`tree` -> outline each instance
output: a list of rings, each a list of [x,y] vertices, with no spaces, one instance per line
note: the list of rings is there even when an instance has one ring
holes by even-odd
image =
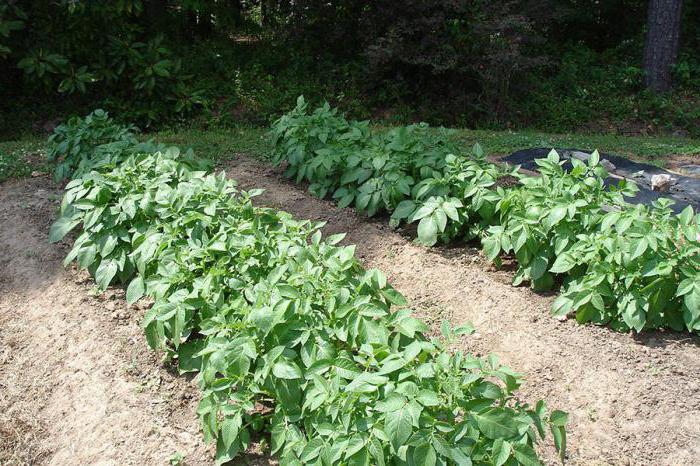
[[[645,83],[646,87],[656,92],[665,92],[671,89],[672,81],[672,67],[676,62],[679,46],[682,0],[650,0],[648,7],[647,32],[644,53],[643,66],[645,73]]]

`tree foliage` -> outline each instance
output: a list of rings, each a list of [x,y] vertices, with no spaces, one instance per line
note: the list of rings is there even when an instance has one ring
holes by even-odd
[[[382,112],[397,118],[488,126],[534,125],[554,131],[588,126],[603,118],[618,124],[697,132],[697,84],[700,68],[696,55],[700,9],[691,3],[684,9],[680,25],[682,41],[676,65],[669,69],[678,86],[675,94],[658,97],[643,92],[642,54],[647,0],[609,0],[587,3],[570,0],[496,0],[323,1],[313,0],[157,0],[22,2],[10,0],[0,7],[0,59],[7,72],[0,75],[3,114],[38,105],[68,113],[98,105],[145,126],[181,121],[204,112],[208,121],[246,120],[267,123],[302,93],[341,101],[358,113]]]

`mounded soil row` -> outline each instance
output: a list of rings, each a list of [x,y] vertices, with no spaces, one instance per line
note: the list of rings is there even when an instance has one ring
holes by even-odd
[[[262,162],[240,155],[223,167],[245,189],[257,187],[267,190],[255,202],[288,211],[299,217],[326,222],[325,233],[347,232],[346,244],[357,244],[357,255],[366,267],[379,267],[436,334],[445,318],[455,325],[471,321],[478,333],[460,339],[456,348],[482,355],[496,353],[507,366],[527,375],[518,397],[531,404],[542,397],[550,407],[570,412],[568,465],[694,465],[700,457],[700,337],[675,332],[653,332],[638,336],[616,333],[609,329],[553,319],[548,311],[553,298],[510,285],[512,272],[496,270],[482,258],[474,244],[427,249],[412,242],[410,232],[391,230],[384,219],[370,220],[314,197],[282,178],[279,171]],[[119,465],[167,464],[174,454],[181,453],[188,465],[211,464],[213,450],[203,443],[196,415],[198,390],[193,379],[179,375],[147,347],[139,324],[144,311],[140,306],[127,307],[119,288],[97,296],[86,273],[61,266],[70,244],[49,245],[47,233],[61,199],[61,188],[43,177],[6,182],[0,188],[0,464],[96,464]],[[257,453],[259,443],[239,464],[271,464],[275,462]],[[558,463],[549,438],[541,453],[548,464]]]

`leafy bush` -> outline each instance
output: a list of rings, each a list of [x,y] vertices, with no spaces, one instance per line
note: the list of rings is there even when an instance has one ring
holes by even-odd
[[[480,148],[476,146],[473,160],[458,159],[452,155],[457,150],[446,129],[434,134],[425,124],[396,128],[380,134],[372,134],[366,122],[348,122],[327,104],[307,115],[307,104],[301,96],[295,109],[272,124],[272,135],[276,145],[275,163],[287,162],[286,174],[297,182],[310,181],[309,190],[321,198],[331,193],[341,207],[352,205],[369,216],[382,212],[394,212],[391,224],[398,225],[402,220],[419,221],[419,234],[422,241],[432,245],[440,238],[449,240],[461,233],[467,218],[466,207],[461,218],[456,211],[457,207],[471,206],[474,212],[481,210],[485,218],[496,199],[484,189],[493,184],[500,171],[492,164],[486,163]]]
[[[104,163],[114,153],[102,146],[100,152],[96,152],[97,147],[109,143],[122,143],[121,147],[128,148],[136,145],[137,141],[135,133],[136,127],[119,125],[111,119],[104,110],[96,110],[83,118],[77,117],[71,118],[68,122],[57,127],[48,140],[48,161],[57,163],[54,174],[54,178],[59,181],[74,175],[89,171],[94,164]]]
[[[296,220],[287,213],[252,206],[251,198],[257,192],[241,193],[225,175],[206,175],[178,162],[177,152],[132,155],[115,168],[103,166],[69,183],[60,218],[52,229],[51,240],[58,240],[80,223],[84,231],[66,260],[76,260],[95,274],[99,287],[104,288],[117,277],[123,281],[133,276],[126,291],[129,303],[147,294],[156,300],[143,321],[149,343],[175,357],[182,372],[196,371],[204,395],[198,410],[206,438],[217,442],[217,464],[231,460],[246,449],[253,433],[264,429],[272,434],[272,452],[280,455],[280,464],[426,464],[538,464],[534,446],[548,426],[564,458],[566,413],[555,411],[548,415],[543,401],[531,408],[518,402],[512,394],[522,382],[519,375],[500,365],[497,358],[448,353],[445,343],[425,337],[426,325],[402,308],[407,303],[378,270],[363,270],[354,256],[354,246],[338,246],[342,234],[323,240],[317,224]],[[443,334],[448,340],[471,330],[444,325]]]
[[[671,202],[662,198],[651,208],[642,205],[608,212],[603,218],[598,229],[581,234],[571,248],[558,257],[552,268],[556,272],[569,273],[572,277],[552,307],[556,315],[564,315],[575,310],[577,320],[611,325],[620,330],[669,327],[676,330],[700,331],[700,216],[694,215],[692,207],[688,207],[679,215],[674,215],[669,208]]]
[[[635,195],[637,186],[624,180],[606,187],[606,174],[595,151],[586,163],[572,158],[570,170],[563,170],[564,161],[554,151],[545,159],[537,160],[541,174],[535,177],[506,171],[487,161],[478,145],[470,156],[456,156],[457,149],[443,136],[430,135],[424,126],[397,128],[382,136],[353,130],[359,125],[364,129],[368,123],[348,122],[327,105],[307,116],[305,102],[300,97],[296,108],[273,124],[272,131],[276,144],[275,162],[288,164],[287,175],[312,182],[309,190],[322,197],[331,192],[342,207],[355,202],[355,207],[371,216],[383,210],[390,211],[393,227],[403,221],[418,222],[418,242],[429,245],[458,238],[481,237],[486,257],[497,262],[502,254],[514,254],[518,267],[513,284],[528,282],[539,291],[555,287],[558,274],[566,283],[561,296],[553,305],[553,312],[560,317],[575,312],[578,320],[610,325],[619,330],[667,327],[700,331],[700,319],[698,259],[700,249],[699,218],[690,207],[679,216],[673,215],[664,202],[653,209],[631,207],[623,198]],[[509,177],[516,177],[516,183],[509,183]]]
[[[554,273],[561,273],[558,268],[552,268],[555,260],[575,244],[577,235],[597,229],[605,213],[605,208],[625,205],[623,195],[633,196],[637,187],[628,184],[623,180],[609,189],[605,185],[606,171],[599,163],[599,154],[594,152],[587,163],[576,159],[571,159],[572,169],[566,172],[563,167],[565,160],[561,160],[556,152],[552,151],[546,159],[536,160],[541,176],[517,175],[522,188],[499,191],[499,200],[496,208],[499,218],[499,224],[489,228],[482,241],[486,255],[492,261],[497,260],[501,253],[513,253],[519,265],[514,281],[515,286],[529,280],[537,290],[548,290],[554,285]]]
[[[95,167],[89,172],[67,184],[59,218],[52,226],[49,239],[53,242],[61,239],[76,226],[82,225],[82,232],[77,238],[65,261],[66,265],[76,260],[81,267],[88,269],[93,276],[99,289],[103,290],[116,280],[123,284],[136,273],[137,267],[132,254],[132,235],[136,232],[145,232],[162,212],[157,210],[158,204],[163,202],[162,193],[168,187],[178,184],[188,172],[183,161],[179,160],[179,150],[172,148],[163,153],[144,153],[130,157],[114,167],[104,165]],[[104,150],[106,145],[97,147]]]

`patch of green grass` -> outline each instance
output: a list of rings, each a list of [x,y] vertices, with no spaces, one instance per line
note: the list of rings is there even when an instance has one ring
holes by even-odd
[[[457,139],[466,145],[470,146],[477,142],[481,144],[487,154],[500,155],[506,155],[518,150],[537,147],[575,148],[585,150],[592,150],[597,149],[602,152],[633,158],[648,160],[662,164],[665,158],[672,155],[695,156],[700,157],[700,140],[688,138],[668,137],[627,136],[604,134],[555,134],[530,131],[497,131],[457,129],[456,134]]]
[[[9,179],[25,177],[30,175],[35,170],[44,170],[46,165],[45,156],[45,143],[44,139],[37,136],[28,136],[18,140],[6,141],[0,142],[0,183]]]
[[[530,131],[502,131],[455,129],[455,138],[467,148],[479,141],[487,154],[505,155],[521,149],[543,147],[577,148],[587,150],[597,149],[601,151],[644,160],[661,165],[669,155],[696,156],[700,161],[700,140],[688,138],[574,134],[555,134]],[[251,127],[240,127],[229,129],[202,129],[192,128],[170,129],[143,135],[144,139],[154,139],[159,142],[193,149],[197,156],[218,163],[232,159],[237,154],[243,153],[259,158],[266,159],[270,157],[273,147],[267,133],[267,128]],[[0,182],[13,178],[29,176],[33,170],[48,170],[45,160],[45,136],[28,135],[13,141],[0,142]]]
[[[700,140],[690,138],[630,136],[595,134],[556,134],[531,131],[503,131],[455,129],[455,138],[466,147],[471,147],[475,142],[479,142],[487,154],[506,155],[518,150],[537,147],[577,148],[585,150],[597,149],[602,152],[651,161],[662,165],[665,158],[672,155],[696,156],[700,157]],[[198,156],[217,162],[230,159],[237,153],[244,153],[261,158],[269,158],[273,147],[268,137],[266,128],[245,127],[226,130],[222,129],[203,130],[197,129],[166,130],[147,135],[158,141],[193,149]]]
[[[268,158],[272,151],[272,144],[268,137],[266,128],[243,127],[245,128],[203,130],[197,129],[166,130],[145,135],[147,139],[153,138],[158,142],[179,146],[184,149],[192,148],[197,156],[211,161],[215,163],[231,159],[237,154],[243,153],[260,158]]]

